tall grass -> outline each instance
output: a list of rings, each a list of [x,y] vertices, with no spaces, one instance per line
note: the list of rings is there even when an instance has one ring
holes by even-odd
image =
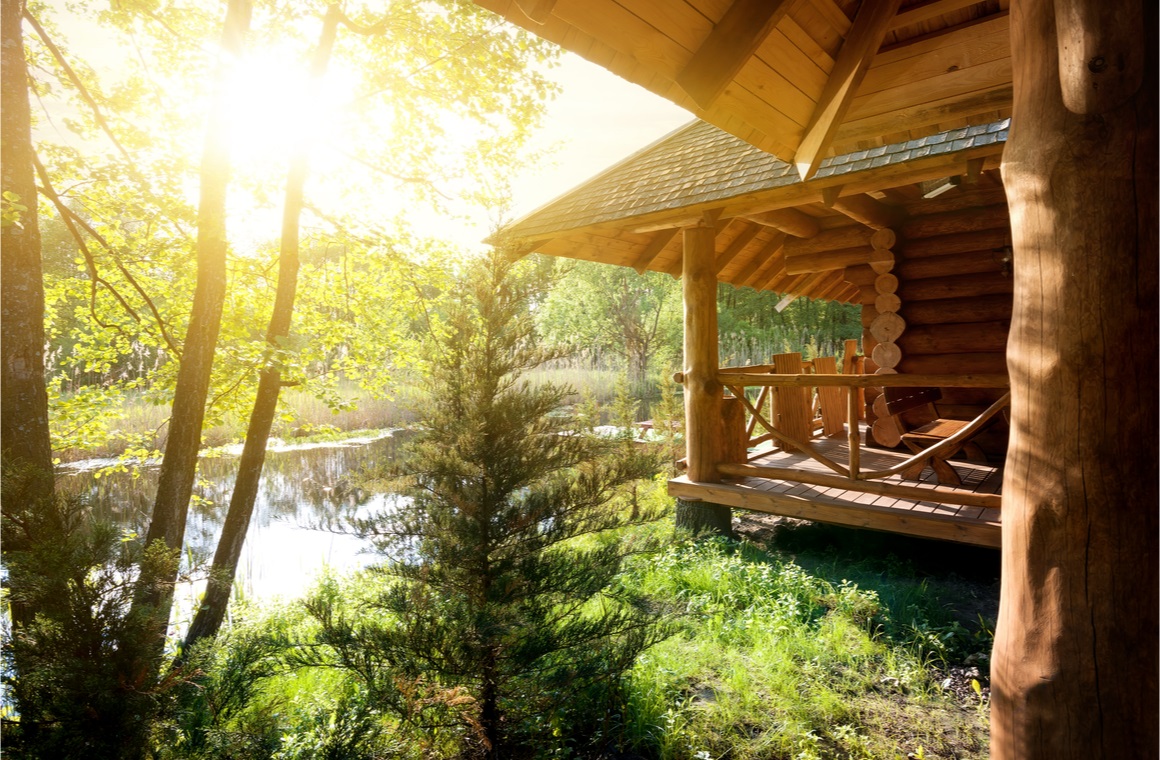
[[[372,396],[353,382],[339,382],[335,391],[342,404],[329,403],[308,391],[297,388],[283,389],[279,403],[279,416],[275,421],[271,436],[285,440],[358,431],[405,427],[414,422],[413,405],[416,388],[404,380],[400,382],[391,398]],[[58,452],[58,456],[65,462],[94,457],[117,457],[128,449],[161,450],[164,446],[170,409],[167,405],[153,403],[145,394],[139,393],[126,398],[119,408],[110,414],[110,431],[93,447]],[[559,361],[529,373],[524,378],[535,384],[548,382],[573,387],[577,392],[568,402],[577,403],[586,395],[592,395],[600,404],[607,404],[614,398],[618,372],[602,363],[586,359],[569,359]],[[248,420],[245,412],[226,412],[219,422],[203,430],[203,445],[211,447],[243,441]]]
[[[686,610],[683,632],[648,651],[629,676],[624,730],[625,743],[643,755],[668,759],[740,758],[853,759],[924,757],[986,758],[988,740],[985,705],[960,705],[933,682],[926,633],[949,630],[942,617],[914,619],[917,625],[896,625],[879,592],[846,580],[834,584],[783,557],[766,554],[750,545],[717,540],[682,546],[637,567],[626,581],[663,600],[679,602]],[[889,588],[894,578],[878,585],[894,598],[907,595]],[[937,610],[938,603],[926,602],[926,610]]]

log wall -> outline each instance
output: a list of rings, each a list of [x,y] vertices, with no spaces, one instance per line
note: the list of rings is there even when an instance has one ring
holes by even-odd
[[[897,278],[898,313],[906,327],[896,339],[897,350],[879,351],[879,356],[901,354],[894,369],[903,373],[975,374],[1006,374],[1005,352],[1012,311],[1013,278],[1010,264],[1003,264],[1003,248],[1010,243],[1010,231],[1006,205],[1001,203],[972,209],[959,209],[923,215],[921,207],[912,209],[912,215],[901,227],[894,251],[897,262],[890,273]],[[847,280],[859,288],[862,306],[863,352],[871,358],[879,344],[870,328],[879,317],[881,275],[866,264],[847,268]],[[944,417],[970,420],[1001,395],[1001,390],[944,389],[938,412]],[[989,456],[999,458],[1006,452],[1007,428],[1001,419],[977,439]],[[919,425],[920,411],[906,421]],[[867,373],[878,369],[868,357]],[[873,419],[872,398],[868,397],[868,413]]]

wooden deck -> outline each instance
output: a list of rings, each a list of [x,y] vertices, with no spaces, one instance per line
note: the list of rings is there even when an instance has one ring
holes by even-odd
[[[999,510],[869,494],[784,481],[749,477],[730,479],[722,483],[696,483],[683,476],[669,481],[668,490],[671,495],[684,499],[707,501],[738,508],[839,525],[885,531],[997,548],[1001,545]],[[914,486],[988,494],[999,493],[1002,483],[1001,468],[951,460],[964,482],[960,487],[938,486],[930,467],[924,470],[921,482],[893,476],[882,481]],[[751,462],[756,464],[831,474],[824,466],[801,453],[771,452]],[[905,459],[904,455],[889,451],[861,449],[862,471],[885,469]],[[848,448],[843,436],[811,441],[817,450],[839,463],[848,461]]]

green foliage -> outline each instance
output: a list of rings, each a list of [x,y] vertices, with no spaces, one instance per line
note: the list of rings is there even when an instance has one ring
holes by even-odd
[[[542,287],[532,267],[514,264],[498,252],[470,267],[440,314],[428,348],[427,397],[421,409],[422,430],[407,461],[409,505],[357,525],[387,558],[380,590],[354,607],[337,604],[333,595],[316,595],[307,605],[320,627],[320,638],[382,708],[391,710],[410,726],[459,741],[463,751],[501,758],[566,745],[565,737],[607,741],[598,730],[618,678],[659,635],[646,602],[628,586],[612,583],[624,557],[649,545],[622,542],[613,529],[653,519],[657,512],[639,508],[632,513],[614,499],[622,486],[651,473],[656,462],[636,450],[588,435],[555,412],[569,391],[549,384],[531,385],[518,377],[552,355],[537,347],[529,307]]]
[[[284,367],[289,380],[338,410],[350,405],[336,387],[346,376],[376,398],[387,395],[391,370],[408,366],[414,283],[437,275],[445,254],[408,231],[403,215],[453,200],[494,202],[521,161],[535,159],[520,149],[553,90],[542,73],[557,53],[545,42],[509,28],[475,5],[444,0],[410,0],[389,5],[347,3],[343,9],[364,34],[344,28],[326,90],[342,96],[324,104],[304,103],[288,82],[301,71],[326,3],[256,3],[249,52],[233,66],[230,97],[242,122],[234,132],[234,182],[230,191],[231,272],[207,423],[210,428],[249,409],[259,369],[270,362]],[[82,2],[63,9],[34,3],[29,7],[59,52],[59,57],[38,34],[25,34],[38,103],[57,129],[38,131],[36,150],[61,204],[42,203],[54,446],[58,449],[108,447],[119,441],[117,410],[124,398],[146,392],[158,403],[169,403],[194,284],[196,214],[189,189],[195,187],[206,103],[213,87],[220,9],[196,4],[118,3],[111,7]],[[315,128],[316,154],[307,204],[299,301],[292,340],[270,352],[263,336],[273,290],[271,271],[279,225],[269,209],[277,206],[292,140],[306,123]],[[4,198],[4,219],[15,222],[26,199]]]
[[[31,505],[20,491],[20,475],[4,473],[3,518],[7,599],[14,616],[22,617],[21,610],[36,610],[35,617],[10,631],[4,641],[5,684],[21,705],[19,720],[4,725],[4,748],[14,756],[67,758],[118,757],[125,748],[139,743],[149,726],[143,719],[172,691],[175,681],[154,682],[149,673],[134,667],[152,637],[149,610],[130,610],[142,571],[159,572],[176,564],[176,557],[159,545],[142,550],[140,543],[111,524],[94,521],[83,504],[75,501]],[[124,673],[137,673],[136,681],[125,682]]]
[[[570,263],[537,312],[538,323],[548,340],[575,350],[602,350],[614,352],[623,361],[634,391],[642,396],[654,362],[679,356],[681,335],[681,299],[679,282],[660,273],[650,271],[640,276],[627,267],[615,267],[589,262]]]

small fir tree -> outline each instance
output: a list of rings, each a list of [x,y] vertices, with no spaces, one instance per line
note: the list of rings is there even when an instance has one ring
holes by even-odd
[[[409,724],[427,732],[457,724],[469,754],[506,758],[541,754],[562,736],[598,738],[597,715],[607,716],[616,680],[659,635],[655,614],[642,599],[614,582],[624,557],[645,547],[643,538],[631,544],[617,528],[659,517],[646,509],[630,510],[616,498],[622,487],[656,471],[650,455],[582,432],[581,425],[555,414],[570,389],[522,382],[518,376],[553,356],[537,348],[529,306],[543,288],[532,267],[496,253],[473,266],[435,324],[427,370],[427,399],[421,411],[423,429],[408,458],[410,505],[359,525],[389,559],[380,570],[390,579],[383,592],[360,610],[358,619],[334,614],[334,604],[318,598],[311,605],[326,642]]]

